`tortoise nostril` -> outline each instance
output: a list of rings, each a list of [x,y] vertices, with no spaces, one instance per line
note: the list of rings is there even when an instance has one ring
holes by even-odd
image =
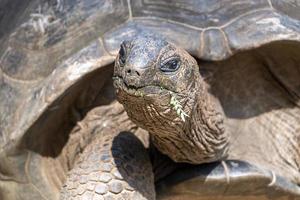
[[[138,70],[127,69],[126,72],[127,75],[140,76],[140,72],[136,71]]]

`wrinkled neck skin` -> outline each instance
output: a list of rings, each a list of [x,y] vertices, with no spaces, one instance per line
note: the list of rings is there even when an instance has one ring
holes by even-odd
[[[208,90],[208,86],[205,81],[201,78],[196,80],[196,84],[195,88],[197,88],[194,99],[195,99],[193,108],[190,114],[189,125],[184,127],[184,132],[188,142],[190,146],[185,149],[189,152],[189,163],[197,164],[210,162],[220,160],[227,156],[229,139],[229,135],[225,128],[224,119],[225,121],[223,110],[218,99],[213,96]]]
[[[117,95],[118,99],[124,106],[129,116],[134,123],[148,131],[151,135],[155,146],[163,153],[167,155],[176,162],[182,162],[196,164],[205,163],[219,160],[225,157],[227,153],[229,137],[224,128],[224,115],[218,101],[208,91],[207,85],[201,77],[197,76],[186,88],[186,92],[173,93],[187,115],[184,121],[170,104],[171,95],[169,90],[165,90],[164,95],[160,94],[154,95],[147,95],[140,97],[129,95],[123,90],[118,90]]]
[[[173,113],[173,120],[180,123],[168,124],[169,127],[173,125],[174,129],[170,130],[165,129],[165,131],[159,130],[151,132],[153,137],[154,145],[161,151],[177,162],[182,162],[194,164],[198,164],[211,162],[222,159],[226,156],[228,149],[229,136],[225,130],[224,125],[224,116],[220,105],[217,99],[212,96],[208,91],[207,84],[200,77],[194,84],[187,88],[188,93],[186,97],[179,100],[181,105],[185,105],[183,108],[188,115],[184,123],[176,113]]]

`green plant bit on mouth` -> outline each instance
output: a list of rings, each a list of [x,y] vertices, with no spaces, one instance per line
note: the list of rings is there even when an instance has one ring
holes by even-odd
[[[183,122],[185,122],[185,117],[189,117],[188,116],[184,111],[182,108],[182,106],[178,100],[177,101],[176,96],[173,92],[169,92],[171,96],[170,103],[170,104],[176,112],[178,116],[182,119]]]
[[[137,96],[143,97],[144,95],[145,94],[141,91],[136,91],[135,94]]]

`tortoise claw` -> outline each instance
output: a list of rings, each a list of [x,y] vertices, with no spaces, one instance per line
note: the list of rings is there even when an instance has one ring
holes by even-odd
[[[274,185],[276,182],[276,178],[277,180],[276,175],[274,172],[275,171],[270,170],[272,171],[270,171],[272,175],[272,181],[267,185],[270,187],[274,186]]]
[[[226,161],[222,160],[221,163],[224,169],[224,173],[226,177],[226,180],[227,184],[230,184],[230,178],[229,174],[230,174],[228,167],[226,163]]]

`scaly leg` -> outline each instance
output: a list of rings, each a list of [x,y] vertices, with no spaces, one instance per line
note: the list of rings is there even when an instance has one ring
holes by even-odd
[[[79,161],[69,173],[67,180],[61,192],[61,200],[80,199],[94,200],[107,199],[129,199],[140,200],[144,199],[151,200],[155,199],[154,180],[151,164],[147,150],[138,138],[133,134],[129,132],[122,132],[119,134],[111,134],[104,136],[98,134],[94,140],[87,146],[81,155]]]

